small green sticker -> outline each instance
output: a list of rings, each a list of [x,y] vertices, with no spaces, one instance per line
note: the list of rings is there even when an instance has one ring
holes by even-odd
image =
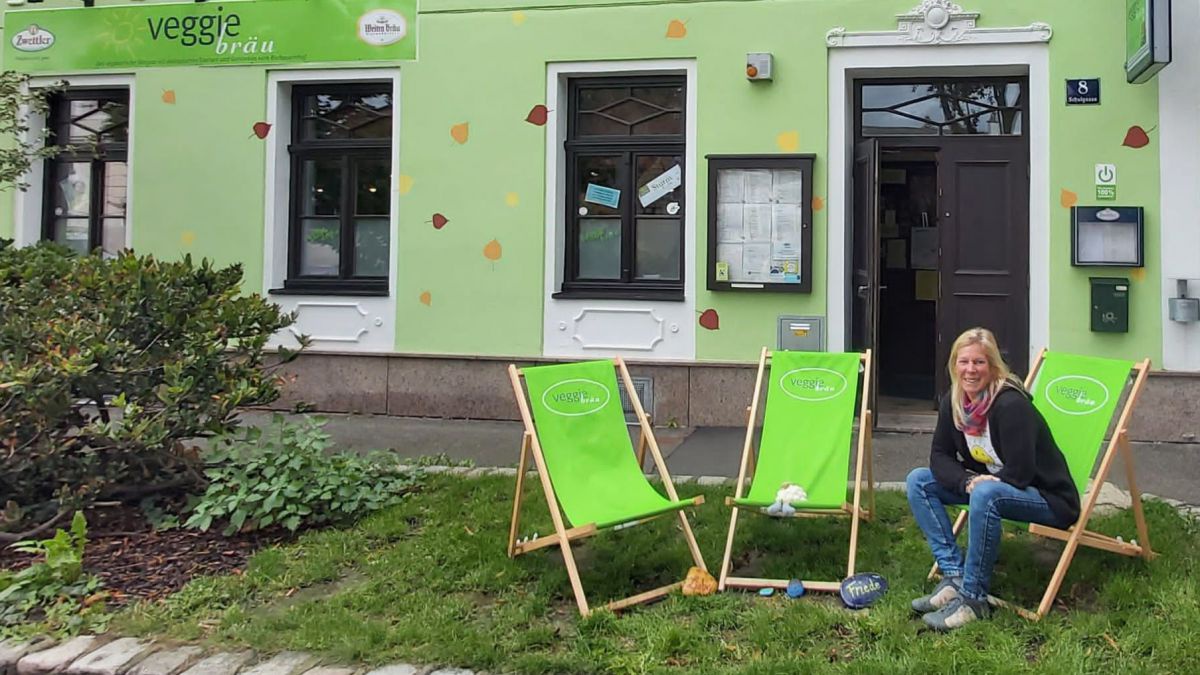
[[[1115,201],[1116,199],[1116,185],[1098,185],[1096,188],[1096,200]]]

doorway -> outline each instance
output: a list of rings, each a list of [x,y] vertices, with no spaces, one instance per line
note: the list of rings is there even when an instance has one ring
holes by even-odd
[[[876,350],[875,409],[881,413],[935,413],[937,399],[950,385],[945,365],[954,339],[967,327],[984,326],[995,332],[1003,355],[1014,371],[1023,374],[1027,367],[1029,332],[1029,170],[1027,78],[1022,77],[855,81],[855,135],[853,261],[851,268],[852,346]]]

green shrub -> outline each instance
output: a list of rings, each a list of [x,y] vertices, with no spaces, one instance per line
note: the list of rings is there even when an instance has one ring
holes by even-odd
[[[400,470],[395,459],[385,455],[369,457],[330,452],[330,436],[323,431],[324,420],[306,418],[302,423],[289,423],[278,413],[266,433],[257,428],[243,428],[235,438],[221,439],[207,456],[209,486],[185,524],[190,527],[206,530],[216,521],[226,521],[225,534],[279,524],[294,532],[300,525],[345,521],[394,504],[417,485],[417,476],[410,471]]]
[[[244,406],[268,404],[279,396],[279,383],[265,363],[269,338],[294,320],[258,294],[242,295],[240,265],[219,269],[206,260],[194,265],[190,257],[172,263],[127,252],[115,257],[76,256],[52,243],[17,249],[0,240],[0,380],[0,493],[9,503],[0,530],[19,530],[20,521],[40,520],[98,498],[131,498],[153,493],[157,488],[202,486],[201,459],[183,441],[229,433],[237,426],[237,411]],[[0,540],[16,538],[0,531]]]
[[[82,512],[76,511],[69,532],[59,529],[53,537],[42,541],[27,540],[11,544],[13,548],[25,553],[43,556],[43,559],[18,572],[0,570],[0,635],[6,634],[13,628],[33,619],[43,620],[48,628],[71,632],[82,625],[85,610],[96,595],[100,585],[99,578],[83,573],[83,559],[86,542],[86,521]]]

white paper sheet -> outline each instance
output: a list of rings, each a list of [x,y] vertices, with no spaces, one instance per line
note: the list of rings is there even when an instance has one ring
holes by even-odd
[[[743,256],[742,265],[743,281],[758,282],[764,282],[768,281],[770,266],[770,254],[771,248],[770,244],[748,244],[743,245]],[[731,280],[736,280],[731,274]]]
[[[716,250],[717,261],[727,263],[729,267],[729,281],[742,281],[742,276],[743,244],[738,244],[718,244]]]
[[[938,228],[934,227],[927,228],[912,228],[911,233],[911,246],[910,261],[912,269],[937,269],[939,264],[938,255],[939,240],[938,235]]]
[[[742,242],[744,238],[743,219],[743,205],[739,204],[718,204],[717,229],[718,242]]]
[[[786,204],[801,204],[803,200],[803,175],[801,171],[791,170],[775,170],[773,178],[773,198],[775,202]]]
[[[777,204],[772,207],[772,241],[777,244],[786,242],[798,250],[799,246],[802,216],[802,210],[799,204]]]
[[[746,170],[745,175],[745,189],[744,202],[754,204],[765,204],[770,202],[772,197],[772,172],[768,170]]]
[[[744,195],[745,171],[741,169],[725,169],[718,171],[718,203],[740,203],[744,201]]]
[[[767,242],[771,240],[772,222],[772,204],[746,204],[743,209],[743,215],[744,237],[746,241],[761,242]]]

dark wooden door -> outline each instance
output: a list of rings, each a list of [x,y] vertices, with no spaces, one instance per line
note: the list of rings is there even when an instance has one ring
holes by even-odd
[[[1027,372],[1029,345],[1028,311],[1029,241],[1029,203],[1028,148],[1025,136],[986,138],[943,138],[938,160],[941,294],[938,305],[938,391],[945,391],[950,385],[946,365],[951,344],[962,331],[979,325],[995,333],[1003,356],[1013,370],[1023,375]]]
[[[879,192],[880,154],[879,143],[875,138],[856,143],[853,179],[854,210],[853,245],[853,269],[850,292],[852,308],[851,344],[854,350],[876,349],[878,344],[880,285]],[[868,406],[876,411],[876,387],[872,387]],[[877,369],[878,359],[873,359],[873,369]],[[879,379],[872,373],[872,383]]]

